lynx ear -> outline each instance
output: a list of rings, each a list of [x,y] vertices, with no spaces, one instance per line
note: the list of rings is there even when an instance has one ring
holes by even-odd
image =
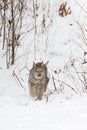
[[[44,65],[43,60],[40,62],[41,64],[42,67]]]
[[[33,68],[37,67],[36,66],[36,65],[33,61]]]
[[[46,65],[50,62],[48,61],[44,64]]]

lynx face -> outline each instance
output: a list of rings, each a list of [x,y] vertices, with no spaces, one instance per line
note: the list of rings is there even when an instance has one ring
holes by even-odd
[[[40,79],[43,78],[46,72],[46,69],[43,63],[37,63],[39,64],[34,64],[34,66],[33,67],[35,71],[34,70],[34,75],[36,79]]]
[[[40,79],[44,76],[44,72],[34,72],[35,77],[36,79]]]

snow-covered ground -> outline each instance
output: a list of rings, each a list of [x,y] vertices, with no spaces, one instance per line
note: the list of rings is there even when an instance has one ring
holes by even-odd
[[[3,130],[26,130],[32,129],[30,130],[49,130],[47,129],[54,130],[74,130],[72,129],[77,130],[77,129],[82,130],[87,128],[87,121],[86,123],[87,117],[87,99],[86,101],[87,96],[83,96],[85,97],[76,97],[72,99],[68,100],[59,100],[60,97],[56,97],[55,100],[53,100],[48,103],[41,101],[42,102],[37,101],[37,102],[29,100],[28,99],[24,101],[26,103],[24,104],[19,104],[14,100],[8,97],[0,97],[0,129]],[[21,99],[22,101],[22,98]]]
[[[50,7],[51,11],[50,18],[52,18],[52,22],[51,24],[44,34],[41,34],[41,28],[39,27],[37,28],[37,32],[35,47],[33,40],[33,32],[30,33],[21,40],[21,44],[18,48],[16,55],[16,59],[15,64],[8,69],[6,67],[5,51],[1,50],[2,44],[0,44],[0,126],[0,130],[54,130],[87,130],[87,94],[83,92],[85,86],[84,82],[83,84],[84,79],[83,75],[80,75],[80,72],[86,71],[87,66],[81,64],[84,58],[83,52],[86,51],[87,47],[84,43],[81,43],[85,41],[82,38],[82,33],[79,27],[78,21],[82,26],[87,24],[87,12],[86,14],[87,1],[83,0],[79,1],[80,0],[67,0],[69,8],[71,8],[72,14],[68,15],[65,17],[60,17],[58,14],[58,5],[64,0],[50,0],[51,3]],[[36,62],[44,60],[45,64],[48,60],[49,62],[47,66],[48,68],[48,74],[50,81],[48,85],[48,89],[43,97],[42,101],[35,101],[29,96],[28,83],[29,71],[32,66],[34,60]],[[57,90],[56,92],[55,90],[52,77],[56,78],[55,83]],[[41,17],[39,15],[37,25],[40,23]],[[47,24],[49,23],[49,19],[47,19]],[[2,43],[2,39],[0,38],[0,43]],[[35,58],[34,55],[34,48],[35,50]],[[18,79],[20,80],[21,84],[19,83]],[[15,73],[15,77],[14,75],[13,71]]]

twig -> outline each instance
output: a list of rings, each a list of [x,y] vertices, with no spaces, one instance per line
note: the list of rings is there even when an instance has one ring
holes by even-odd
[[[63,81],[59,80],[58,80],[54,78],[54,80],[55,80],[64,84],[70,88],[71,89],[77,94],[77,91],[67,83]]]
[[[19,86],[19,83],[22,88],[24,88],[24,87],[18,77],[14,71],[13,72],[13,76],[16,81],[17,79],[17,83]]]
[[[84,9],[82,5],[77,2],[77,0],[75,0],[76,4],[86,13],[87,13],[86,9]]]
[[[29,71],[30,73],[30,71],[26,66],[22,68],[19,72],[23,71],[25,69]]]
[[[19,59],[24,56],[28,55],[32,50],[31,50],[26,53],[19,56],[15,59],[15,61]]]
[[[55,91],[57,91],[56,84],[55,86],[54,76],[52,76],[54,88],[55,88]]]
[[[7,2],[5,6],[7,6],[11,3],[9,1],[8,4]],[[4,9],[5,7],[4,6],[0,8],[0,10]]]

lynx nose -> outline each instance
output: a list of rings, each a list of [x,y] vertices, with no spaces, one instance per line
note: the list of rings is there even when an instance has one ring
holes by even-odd
[[[36,76],[41,77],[41,74],[40,73]]]

